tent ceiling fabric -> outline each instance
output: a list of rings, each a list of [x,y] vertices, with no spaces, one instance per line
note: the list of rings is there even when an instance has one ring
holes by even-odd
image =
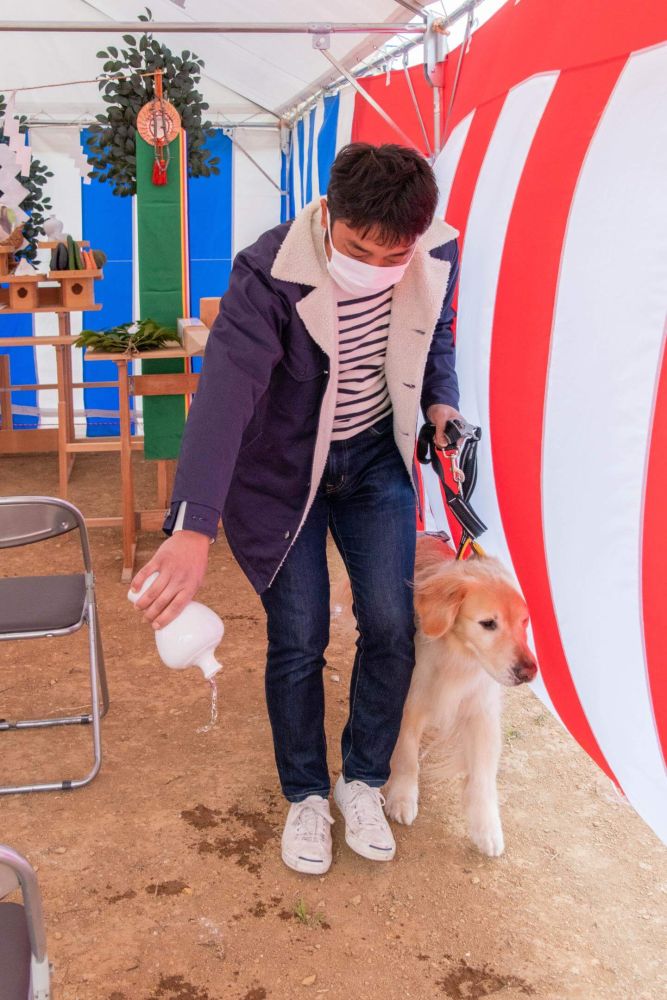
[[[163,35],[163,39],[173,50],[192,49],[207,63],[201,87],[215,121],[237,122],[253,116],[253,121],[275,123],[278,116],[337,76],[307,35],[236,34],[232,35],[186,34]],[[121,38],[113,36],[113,21],[135,21],[144,8],[143,0],[31,0],[28,13],[31,21],[87,21],[100,23],[100,34],[1,33],[0,38],[0,91],[96,77],[102,65],[95,53],[109,44],[121,44]],[[410,11],[394,0],[368,0],[361,6],[357,0],[284,0],[278,6],[271,0],[256,0],[251,6],[241,0],[185,0],[184,6],[168,0],[147,0],[155,21],[187,23],[213,21],[269,23],[278,21],[316,24],[332,22],[405,23],[413,19]],[[98,112],[100,103],[95,83],[17,93],[17,109],[41,120],[75,121]],[[347,66],[353,66],[389,39],[387,35],[332,34],[331,53]],[[22,12],[12,0],[0,0],[0,20],[19,20]]]

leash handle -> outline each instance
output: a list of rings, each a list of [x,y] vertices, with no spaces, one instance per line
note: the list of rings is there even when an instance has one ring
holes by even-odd
[[[445,435],[450,443],[451,447],[461,447],[462,440],[470,438],[476,441],[481,440],[481,428],[475,425],[471,424],[463,418],[454,418],[445,424]]]
[[[476,483],[477,473],[476,451],[478,442],[481,438],[481,428],[468,424],[465,420],[449,421],[445,429],[448,442],[455,438],[455,446],[439,450],[435,445],[435,426],[429,422],[424,423],[419,433],[417,443],[417,459],[422,464],[430,464],[439,478],[450,511],[460,524],[463,530],[462,545],[467,535],[472,542],[488,528],[474,511],[468,501]],[[439,455],[443,454],[455,462],[462,475],[457,481],[458,492],[454,491],[446,481]],[[466,430],[466,434],[461,434],[462,429]],[[458,460],[460,454],[461,460],[460,467]],[[461,440],[463,444],[459,450]]]

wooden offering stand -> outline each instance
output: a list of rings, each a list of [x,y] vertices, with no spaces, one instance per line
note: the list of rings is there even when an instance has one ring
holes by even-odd
[[[123,560],[121,580],[126,583],[133,577],[137,530],[160,530],[165,517],[171,491],[170,477],[174,461],[157,460],[158,509],[140,511],[135,508],[132,451],[143,449],[143,439],[131,434],[132,411],[130,399],[134,396],[163,395],[192,395],[196,390],[200,376],[192,372],[155,374],[129,374],[128,365],[130,361],[135,361],[175,358],[189,359],[203,354],[212,324],[219,310],[220,298],[200,298],[200,321],[177,320],[178,332],[183,344],[177,342],[155,351],[143,352],[130,358],[125,354],[86,350],[86,360],[113,360],[118,370],[120,433],[119,439],[122,510],[121,517],[87,520],[87,524],[104,526],[121,525],[123,537]]]
[[[10,286],[3,295],[4,290],[0,289],[0,301],[5,300],[2,304],[7,304],[10,310],[16,312],[35,311],[39,305],[38,296],[38,282],[45,280],[46,275],[39,273],[18,276],[6,274],[2,280]]]
[[[190,372],[176,373],[130,375],[128,369],[129,362],[173,358],[187,358],[204,351],[199,345],[192,351],[175,342],[158,350],[145,352],[132,356],[126,354],[86,350],[87,361],[105,360],[114,362],[118,370],[120,436],[113,450],[120,451],[120,469],[122,504],[120,517],[86,519],[89,526],[121,526],[123,538],[123,560],[121,580],[125,582],[131,580],[134,570],[137,530],[160,530],[165,517],[170,493],[169,472],[174,462],[158,461],[158,509],[140,511],[135,508],[134,482],[132,464],[132,451],[143,449],[143,439],[131,435],[131,397],[153,395],[190,395],[195,392],[199,376]],[[84,451],[85,442],[78,442],[79,449]]]
[[[4,277],[10,273],[10,263],[13,263],[13,259],[15,251],[7,247],[0,246],[0,279],[4,279]]]
[[[104,277],[100,269],[63,270],[17,275],[10,270],[10,252],[0,249],[0,282],[9,286],[0,290],[0,314],[32,312],[88,311],[96,309],[94,294],[94,281]],[[49,242],[38,244],[39,249],[53,249],[57,244]],[[77,246],[88,246],[87,242],[81,240]]]
[[[77,338],[71,335],[70,313],[77,311],[97,311],[102,308],[94,299],[94,282],[103,278],[102,270],[51,271],[22,275],[13,274],[13,251],[0,247],[0,284],[9,286],[0,290],[0,316],[18,314],[52,312],[58,316],[58,336],[0,337],[0,348],[27,346],[34,348],[52,346],[56,349],[57,383],[11,385],[8,355],[0,355],[0,407],[2,411],[2,428],[0,432],[0,453],[19,453],[57,450],[59,465],[59,495],[67,499],[69,477],[80,442],[75,441],[73,394],[75,388],[107,387],[113,383],[73,383],[71,347]],[[11,391],[36,390],[58,389],[58,427],[22,430],[13,428],[11,404]],[[38,243],[38,249],[53,249],[56,244],[51,242]],[[87,241],[79,241],[78,246],[88,247]],[[94,439],[95,443],[101,443],[103,439]],[[88,450],[105,450],[97,447]]]

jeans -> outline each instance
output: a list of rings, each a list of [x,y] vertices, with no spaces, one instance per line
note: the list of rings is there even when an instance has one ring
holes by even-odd
[[[342,770],[345,781],[360,780],[376,788],[388,781],[390,760],[397,738],[414,665],[414,620],[412,587],[416,542],[415,499],[409,476],[394,442],[391,415],[348,440],[332,442],[322,480],[304,525],[271,587],[261,596],[267,615],[268,652],[265,685],[277,766],[284,796],[293,803],[315,793],[327,797],[330,789],[324,721],[323,667],[329,638],[330,590],[326,554],[327,532],[329,528],[350,576],[358,633],[349,697],[349,716],[342,735]]]

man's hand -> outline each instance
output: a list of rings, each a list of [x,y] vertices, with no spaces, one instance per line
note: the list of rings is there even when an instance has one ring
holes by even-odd
[[[445,404],[433,404],[428,409],[426,415],[427,419],[435,426],[435,444],[437,448],[445,448],[448,442],[445,436],[445,426],[451,420],[456,418],[463,419],[462,414],[453,407]]]
[[[204,578],[207,566],[210,539],[202,533],[184,530],[176,532],[164,541],[150,561],[139,571],[132,581],[131,590],[139,591],[145,580],[153,573],[158,572],[159,576],[134,606],[144,612],[144,621],[151,623],[155,630],[162,628],[174,619],[194,597]]]

